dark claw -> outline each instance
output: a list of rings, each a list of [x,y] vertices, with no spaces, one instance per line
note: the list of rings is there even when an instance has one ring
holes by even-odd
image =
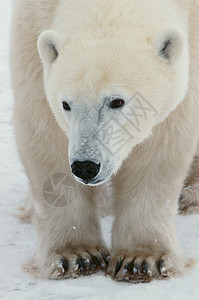
[[[92,254],[92,259],[94,263],[95,267],[99,267],[99,266],[104,269],[105,266],[103,262],[100,257],[93,255]]]
[[[111,257],[109,257],[103,252],[101,252],[101,254],[106,265],[107,266],[108,266],[110,258]]]
[[[93,270],[96,268],[96,265],[91,256],[89,267],[92,271]]]
[[[128,262],[124,267],[124,273],[130,273],[131,274],[132,273],[133,263],[134,262]]]
[[[95,266],[93,261],[91,257],[89,260],[86,260],[85,258],[84,263],[86,265],[88,269],[93,270],[95,269]]]
[[[99,263],[102,268],[106,267],[106,265],[103,260],[99,257],[98,256]]]
[[[77,258],[76,262],[78,265],[81,273],[82,271],[82,273],[85,272],[85,266],[84,262],[82,258]]]
[[[103,264],[103,263],[100,257],[96,256],[93,256],[96,261],[98,265],[102,266]]]
[[[105,265],[104,261],[100,260],[102,259],[100,257],[99,260],[100,264],[103,269],[106,267],[106,263]]]
[[[159,268],[160,270],[165,267],[165,263],[163,259],[161,259],[159,263]]]
[[[148,263],[145,262],[143,266],[142,271],[145,275],[146,274],[148,273],[148,267],[149,269]]]
[[[184,195],[182,193],[179,197],[179,201],[182,201],[184,199]]]
[[[117,262],[115,270],[115,275],[120,271],[122,264],[123,259],[121,259]]]
[[[132,274],[137,274],[141,266],[141,265],[136,263],[133,267],[132,272]]]
[[[68,264],[68,263],[65,259],[61,259],[60,261],[62,266],[67,273],[69,267]]]

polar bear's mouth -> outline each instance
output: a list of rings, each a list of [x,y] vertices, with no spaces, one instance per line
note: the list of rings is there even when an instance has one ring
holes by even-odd
[[[92,180],[88,182],[86,182],[82,180],[79,181],[85,185],[92,186],[96,186],[101,184],[105,182],[107,180],[105,179],[102,179],[98,180]]]
[[[100,179],[97,178],[92,180],[84,180],[79,178],[75,176],[76,180],[83,184],[83,185],[92,186],[97,186],[103,184],[109,177],[108,178]]]
[[[105,182],[107,180],[105,179],[98,179],[94,180],[88,183],[88,185],[92,186],[96,186],[101,184]]]

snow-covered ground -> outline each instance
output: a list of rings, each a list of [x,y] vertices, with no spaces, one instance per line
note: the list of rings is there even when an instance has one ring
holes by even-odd
[[[31,225],[21,224],[11,215],[15,213],[20,201],[24,198],[27,188],[27,180],[17,155],[13,136],[12,115],[13,98],[10,86],[8,60],[9,29],[11,9],[11,0],[0,0],[0,111],[0,297],[7,299],[44,299],[48,300],[53,299],[83,299],[87,300],[104,299],[125,300],[129,299],[146,300],[162,300],[167,299],[171,300],[175,299],[188,300],[199,300],[199,264],[191,270],[182,278],[176,278],[169,281],[155,281],[148,284],[141,284],[135,285],[127,283],[118,283],[100,273],[87,277],[74,280],[52,281],[40,281],[33,279],[21,270],[21,264],[25,261],[29,259],[36,249],[36,236]],[[178,231],[181,243],[184,250],[188,255],[199,259],[199,215],[185,217],[177,216]],[[105,237],[110,246],[110,234],[112,218],[105,218],[102,223]]]

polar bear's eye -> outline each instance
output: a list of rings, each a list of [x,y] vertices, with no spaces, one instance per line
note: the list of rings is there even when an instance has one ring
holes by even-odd
[[[67,111],[71,111],[71,109],[69,105],[66,101],[64,101],[62,102],[63,106],[63,109]]]
[[[120,108],[124,106],[125,102],[123,99],[116,99],[112,101],[109,106],[111,107],[109,108],[116,109]]]

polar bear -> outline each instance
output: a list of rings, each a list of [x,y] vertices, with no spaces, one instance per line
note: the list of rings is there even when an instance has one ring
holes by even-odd
[[[41,278],[73,278],[94,273],[99,270],[104,270],[115,279],[141,282],[181,275],[192,262],[182,251],[176,236],[175,219],[179,198],[185,179],[189,174],[188,184],[183,187],[181,198],[181,212],[192,206],[198,211],[198,160],[193,164],[193,157],[197,155],[199,132],[199,61],[198,57],[199,45],[199,5],[197,1],[167,0],[108,0],[73,0],[37,0],[33,1],[15,0],[13,6],[13,17],[11,39],[11,74],[15,100],[14,113],[14,126],[19,153],[30,183],[30,192],[22,218],[31,218],[39,237],[37,253],[27,267],[32,273]],[[99,218],[99,201],[107,202],[113,201],[114,222],[112,232],[112,245],[110,253],[102,236]]]

